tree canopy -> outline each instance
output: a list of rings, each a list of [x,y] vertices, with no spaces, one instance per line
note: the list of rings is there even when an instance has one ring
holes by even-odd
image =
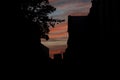
[[[50,26],[54,27],[56,22],[61,22],[65,20],[59,20],[50,18],[48,15],[55,11],[57,9],[51,5],[50,5],[48,0],[21,0],[21,6],[20,4],[21,11],[25,18],[29,19],[30,20],[38,25],[40,29],[40,38],[45,38],[47,41],[49,39],[48,34],[50,30],[49,29]]]

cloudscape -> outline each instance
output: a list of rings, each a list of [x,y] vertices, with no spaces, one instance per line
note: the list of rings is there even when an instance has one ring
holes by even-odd
[[[56,11],[48,16],[55,18],[56,19],[65,19],[65,22],[62,23],[55,26],[55,28],[51,28],[50,30],[51,30],[49,34],[50,39],[47,41],[43,40],[42,43],[46,45],[50,50],[50,55],[52,58],[53,54],[63,53],[65,50],[67,46],[67,38],[68,40],[67,27],[68,27],[67,24],[67,19],[69,15],[74,16],[84,16],[88,14],[89,12],[89,10],[91,6],[91,0],[49,0],[51,5],[55,7],[56,9]]]

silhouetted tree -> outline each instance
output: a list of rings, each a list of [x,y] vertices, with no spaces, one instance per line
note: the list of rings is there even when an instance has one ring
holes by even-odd
[[[49,14],[50,14],[56,10],[56,8],[54,8],[54,7],[50,5],[48,0],[22,0],[21,5],[21,9],[22,13],[26,19],[27,18],[29,20],[30,20],[38,25],[40,29],[40,33],[38,34],[40,34],[40,38],[45,38],[47,41],[49,39],[48,34],[50,30],[49,29],[50,26],[54,27],[56,22],[61,22],[65,20],[59,20],[50,18],[48,15]]]

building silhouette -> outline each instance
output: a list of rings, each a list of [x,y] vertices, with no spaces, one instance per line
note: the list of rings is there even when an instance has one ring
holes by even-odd
[[[80,58],[83,53],[83,47],[85,47],[86,43],[87,39],[86,41],[87,27],[87,23],[88,25],[87,21],[88,19],[87,18],[89,17],[85,16],[68,16],[68,32],[69,36],[67,44],[68,44],[68,46],[65,53],[64,54],[64,63],[67,64],[81,64],[81,58]]]
[[[54,54],[54,61],[53,59],[54,63],[55,64],[63,64],[62,55],[63,54]]]
[[[92,6],[88,15],[89,16],[69,16],[68,19],[68,34],[69,32],[68,47],[64,55],[64,64],[76,64],[87,65],[91,65],[96,64],[94,65],[106,64],[110,64],[114,65],[119,64],[119,57],[120,49],[119,51],[120,39],[119,40],[120,33],[119,35],[120,30],[119,25],[120,27],[119,14],[119,4],[118,0],[92,0]],[[9,8],[4,6],[5,10],[1,12],[5,12],[3,20],[5,22],[2,27],[3,29],[5,25],[6,26],[4,30],[5,30],[3,34],[5,34],[2,43],[4,43],[4,46],[5,50],[1,52],[3,53],[1,54],[5,54],[3,59],[2,60],[6,61],[5,64],[9,63],[11,65],[30,65],[30,66],[34,65],[34,66],[42,64],[48,64],[49,60],[50,60],[48,56],[48,48],[41,44],[40,37],[39,36],[40,31],[38,25],[35,24],[29,20],[27,20],[20,14],[22,14],[20,9],[19,8],[21,0],[19,0],[14,2],[10,1],[12,3],[7,4],[5,3]],[[9,13],[8,14],[8,9],[10,9]],[[61,57],[56,57],[57,59]]]
[[[88,16],[90,17],[92,18],[90,18],[92,22],[90,23],[96,22],[93,24],[97,25],[101,25],[100,26],[96,28],[95,25],[94,27],[94,31],[96,29],[96,31],[100,31],[100,33],[102,29],[103,32],[119,32],[119,26],[118,28],[119,22],[118,18],[119,20],[119,11],[118,7],[119,9],[119,4],[118,0],[115,1],[111,0],[92,0],[92,6],[90,10],[90,12]]]
[[[92,48],[96,49],[96,50],[100,52],[99,53],[95,55],[99,57],[98,58],[94,60],[99,61],[99,63],[104,63],[109,64],[109,63],[113,64],[117,62],[118,61],[117,58],[118,60],[117,54],[119,51],[118,47],[120,43],[119,44],[120,39],[117,37],[120,36],[119,32],[120,32],[119,24],[120,26],[119,19],[119,4],[118,0],[115,1],[111,0],[93,0],[92,3],[92,7],[91,7],[89,15],[88,14],[89,19],[89,23],[91,28],[88,29],[93,32],[92,35],[93,33],[93,38],[95,41],[94,43],[93,41],[93,46],[96,46]],[[98,47],[98,49],[94,48],[97,47]],[[97,46],[96,44],[97,42]]]
[[[68,34],[69,32],[68,47],[64,55],[64,63],[67,64],[73,64],[90,65],[95,65],[106,64],[113,63],[111,64],[117,63],[118,58],[117,54],[119,51],[118,47],[120,43],[119,42],[120,40],[118,36],[120,36],[119,32],[120,32],[118,16],[119,17],[118,1],[108,0],[92,0],[92,6],[88,15],[89,16],[69,16],[68,19]]]

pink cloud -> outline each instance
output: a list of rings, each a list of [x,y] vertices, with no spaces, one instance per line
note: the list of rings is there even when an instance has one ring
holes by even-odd
[[[48,47],[50,48],[50,57],[54,58],[53,57],[53,55],[59,53],[61,53],[61,51],[65,51],[66,48],[68,35],[67,30],[68,26],[67,24],[67,20],[68,15],[77,16],[84,16],[88,14],[89,12],[90,6],[91,8],[90,0],[48,0],[50,1],[50,5],[51,3],[57,10],[50,16],[53,16],[53,18],[59,18],[66,19],[66,21],[65,22],[55,26],[55,28],[51,28],[50,31],[49,35],[50,39],[50,40],[46,42],[44,40],[44,44]]]
[[[55,28],[51,28],[50,30],[50,34],[53,33],[55,33],[62,30],[67,30],[67,23],[63,23],[65,24],[60,24],[55,26]]]

